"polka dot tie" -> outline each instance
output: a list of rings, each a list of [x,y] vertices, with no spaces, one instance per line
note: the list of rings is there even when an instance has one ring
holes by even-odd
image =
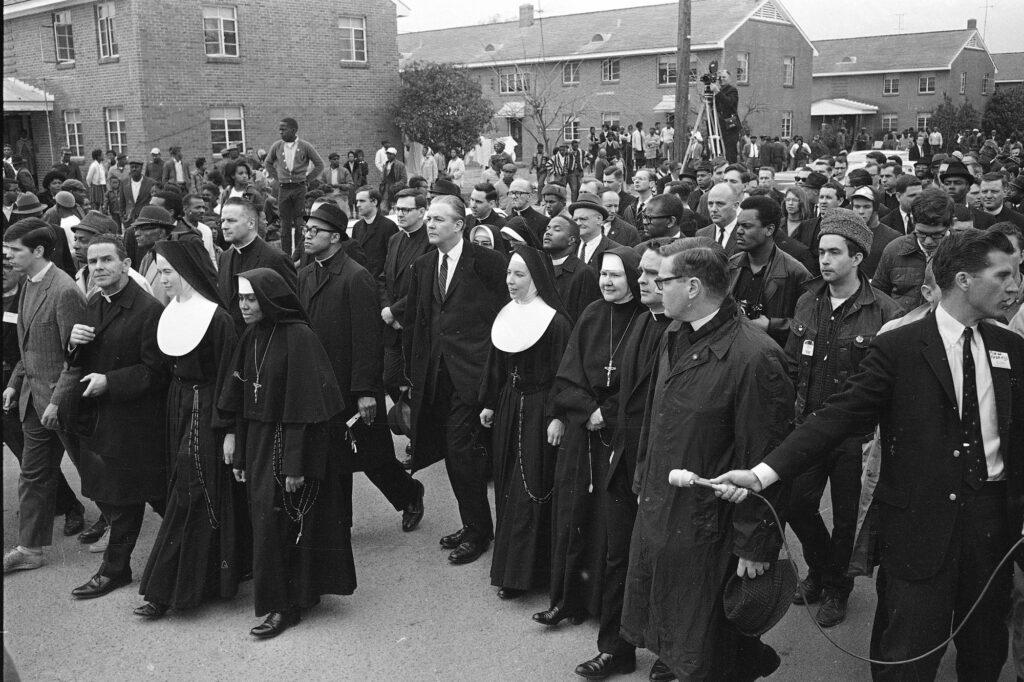
[[[963,345],[962,368],[963,373],[962,390],[962,412],[961,416],[962,436],[962,448],[965,452],[967,465],[965,472],[965,480],[973,489],[980,489],[987,478],[987,467],[980,425],[980,412],[977,392],[975,363],[971,346],[973,338],[973,328],[966,327],[963,334]]]

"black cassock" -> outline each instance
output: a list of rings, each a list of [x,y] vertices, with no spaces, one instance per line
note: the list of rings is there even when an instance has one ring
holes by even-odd
[[[351,594],[357,587],[351,545],[351,474],[342,472],[341,462],[329,442],[329,420],[341,411],[343,402],[327,355],[312,329],[303,321],[288,319],[274,323],[265,320],[248,326],[235,352],[234,373],[221,395],[219,407],[236,415],[236,442],[234,468],[245,470],[253,532],[253,566],[255,615],[312,607],[323,594]],[[295,493],[285,493],[284,486],[286,476],[305,476],[304,487]],[[260,286],[254,278],[249,278],[259,298]],[[298,511],[311,504],[311,509],[300,519]]]
[[[532,347],[517,353],[509,353],[492,348],[482,389],[481,404],[495,411],[492,438],[493,450],[496,516],[495,538],[491,569],[491,585],[524,590],[547,585],[550,575],[551,506],[557,448],[547,443],[547,429],[550,418],[546,413],[554,378],[572,329],[567,316],[556,314],[542,336]]]
[[[556,463],[553,503],[553,534],[550,594],[551,604],[570,614],[597,616],[600,612],[604,560],[606,549],[605,528],[597,493],[606,476],[618,408],[619,373],[625,344],[618,343],[646,310],[636,299],[614,305],[603,300],[593,302],[584,310],[575,326],[558,371],[551,414],[565,422],[565,432]],[[586,425],[592,413],[599,407],[606,426],[599,431],[588,431]]]

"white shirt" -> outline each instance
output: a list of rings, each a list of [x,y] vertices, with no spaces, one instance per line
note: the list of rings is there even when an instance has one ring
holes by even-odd
[[[634,150],[643,150],[643,132],[639,130],[635,130],[631,135],[631,144]]]
[[[297,146],[297,138],[291,142],[283,142],[283,155],[286,168],[290,171],[294,171],[295,157]]]
[[[439,251],[438,268],[438,277],[440,277],[440,271],[442,263],[446,256],[448,260],[447,267],[447,275],[443,290],[447,293],[463,250],[464,239],[459,239],[455,246],[446,253],[448,254]]]
[[[721,240],[719,237],[719,225],[713,224],[715,231],[714,238],[725,248],[737,223],[738,215],[728,225],[724,226],[724,234]]]
[[[387,163],[387,157],[386,148],[382,147],[376,151],[374,162],[380,172],[383,172],[385,164]]]
[[[176,182],[181,183],[185,182],[185,176],[183,164],[181,160],[174,159],[173,162],[174,165]]]
[[[585,263],[589,263],[590,259],[593,255],[603,236],[600,232],[591,239],[587,241],[581,241],[580,253],[579,258]]]
[[[899,210],[907,233],[913,232],[907,228],[911,225],[911,214],[904,212],[901,207]]]
[[[330,180],[329,184],[333,186],[340,184],[339,177],[340,168],[335,168],[331,167]]]
[[[133,200],[137,202],[141,189],[142,181],[140,177],[139,181],[131,180],[131,189]]]
[[[39,272],[35,275],[27,278],[29,282],[37,283],[41,282],[47,273],[53,265],[53,262],[48,262],[46,266]]]
[[[87,171],[86,180],[87,185],[94,186],[106,186],[106,171],[102,163],[94,160]]]
[[[720,308],[710,314],[706,316],[694,321],[690,323],[694,331],[698,331],[702,327],[711,321],[718,313]]]

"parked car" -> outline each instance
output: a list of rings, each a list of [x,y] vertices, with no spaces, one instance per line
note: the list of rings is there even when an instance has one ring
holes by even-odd
[[[914,169],[913,163],[909,158],[909,151],[897,150],[864,150],[851,152],[847,155],[848,167],[848,171],[858,168],[862,168],[866,165],[867,159],[867,154],[876,151],[881,151],[888,157],[893,156],[897,156],[901,158],[904,173],[914,175]]]

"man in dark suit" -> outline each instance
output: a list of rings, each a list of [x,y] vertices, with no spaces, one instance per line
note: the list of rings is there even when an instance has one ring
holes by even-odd
[[[739,203],[739,193],[730,183],[722,182],[713,186],[707,194],[705,203],[712,224],[697,230],[696,237],[709,237],[724,247],[728,256],[734,255],[737,250],[735,229]]]
[[[494,532],[487,494],[485,454],[477,447],[480,379],[491,346],[490,330],[497,313],[508,300],[505,278],[506,262],[501,253],[472,244],[464,238],[465,206],[457,197],[435,197],[426,215],[428,240],[438,248],[420,257],[413,265],[403,335],[406,376],[411,380],[413,457],[416,470],[443,458],[458,505],[463,528],[441,539],[442,547],[452,550],[448,560],[455,565],[473,562],[487,549]]]
[[[937,247],[931,263],[942,297],[933,315],[879,336],[863,362],[845,386],[751,470],[730,472],[713,480],[759,490],[780,479],[791,480],[812,465],[813,461],[848,437],[881,427],[881,471],[874,493],[881,563],[878,579],[879,597],[871,639],[871,658],[897,661],[923,654],[948,637],[951,622],[961,622],[991,574],[993,583],[956,638],[959,677],[983,680],[998,680],[1008,652],[1007,621],[1013,570],[1009,563],[994,572],[997,563],[1020,536],[1024,499],[1024,421],[1017,418],[1024,405],[1024,339],[986,320],[999,317],[1018,292],[1013,246],[1005,235],[996,232],[968,230],[951,233]],[[943,650],[917,663],[874,668],[875,680],[934,680]],[[745,498],[745,489],[727,489],[721,494],[731,502]]]
[[[524,178],[518,178],[513,180],[509,188],[509,205],[510,211],[508,215],[509,220],[515,217],[521,217],[536,238],[538,243],[542,240],[549,218],[537,210],[532,206],[533,200],[533,193],[530,181]]]
[[[363,186],[356,191],[356,207],[360,220],[352,227],[352,237],[366,254],[367,262],[367,269],[375,280],[379,278],[383,272],[389,239],[398,231],[397,226],[380,211],[381,194],[370,186]]]
[[[618,194],[619,198],[619,203],[617,211],[618,216],[629,222],[633,221],[632,215],[635,215],[635,206],[638,198],[624,190],[623,183],[623,171],[617,167],[606,169],[602,178],[605,188]]]
[[[575,221],[562,214],[552,218],[549,222],[542,241],[543,249],[553,261],[556,290],[571,321],[575,323],[582,311],[592,302],[602,297],[596,272],[584,264],[576,254],[580,240],[580,227]]]
[[[19,503],[19,545],[4,556],[4,573],[38,568],[45,563],[43,548],[51,544],[61,459],[66,448],[73,461],[77,460],[77,441],[67,431],[72,401],[81,374],[65,364],[65,352],[73,325],[81,321],[85,314],[85,299],[70,276],[51,262],[56,235],[48,224],[38,218],[25,218],[10,227],[4,235],[4,258],[11,263],[15,271],[25,275],[17,317],[17,329],[20,358],[3,393],[3,410],[18,409],[24,440],[18,489]]]
[[[498,198],[497,192],[492,184],[485,181],[474,186],[469,198],[468,206],[472,213],[476,225],[484,224],[493,226],[496,232],[505,225],[506,218],[497,211],[496,206]],[[499,248],[497,241],[494,248]]]
[[[383,380],[385,391],[397,402],[400,387],[410,385],[405,373],[402,348],[403,321],[407,308],[407,295],[411,281],[412,263],[433,247],[428,240],[424,222],[428,202],[420,191],[406,189],[396,196],[398,231],[390,237],[383,272],[380,279],[382,283],[381,298],[381,317],[385,325],[383,336],[384,352]]]
[[[220,254],[218,262],[218,287],[239,332],[245,325],[238,304],[238,274],[258,267],[268,267],[279,273],[293,290],[297,292],[297,281],[294,263],[280,250],[270,246],[258,235],[257,228],[258,213],[256,207],[243,198],[233,197],[224,202],[221,218],[221,230],[228,247]]]
[[[171,183],[182,189],[187,189],[192,177],[192,169],[191,164],[183,159],[180,146],[173,146],[169,148],[170,159],[164,164],[161,174],[164,185]]]
[[[136,219],[141,208],[149,204],[155,183],[152,179],[143,175],[141,162],[134,160],[129,163],[130,171],[129,180],[121,185],[124,210],[123,218],[125,224],[131,224]]]
[[[610,214],[595,195],[581,192],[577,201],[569,206],[568,210],[579,227],[579,246],[577,254],[581,261],[587,264],[596,273],[600,272],[603,252],[621,245],[604,235],[604,224]]]
[[[306,221],[304,251],[313,259],[298,272],[299,299],[307,313],[312,328],[327,351],[345,403],[345,409],[333,419],[334,440],[342,448],[344,463],[348,471],[364,471],[372,483],[381,491],[396,510],[403,513],[402,531],[412,531],[423,516],[423,485],[412,478],[395,458],[392,438],[387,421],[383,385],[383,348],[381,336],[383,329],[374,277],[345,253],[342,244],[347,238],[348,217],[336,204],[327,203],[315,210]],[[345,447],[346,422],[358,414],[358,418],[349,429],[356,447]],[[349,486],[346,507],[351,511],[351,490]]]
[[[984,175],[981,179],[980,187],[983,210],[974,210],[974,227],[980,229],[986,229],[999,222],[1010,222],[1024,230],[1024,214],[1016,211],[1006,204],[1006,182],[1002,173],[992,172]]]
[[[170,364],[157,345],[157,326],[164,307],[130,278],[127,254],[119,237],[112,235],[97,235],[88,246],[87,257],[91,281],[100,291],[88,301],[85,320],[73,327],[69,341],[69,362],[83,378],[74,424],[81,439],[80,467],[83,494],[96,502],[109,526],[109,539],[100,568],[87,582],[71,591],[74,598],[85,599],[100,597],[132,581],[130,559],[141,529],[147,501],[161,516],[165,508],[168,474],[164,442],[166,393],[170,377]]]
[[[912,162],[932,157],[932,150],[925,133],[918,133],[914,144],[910,147],[909,154],[909,158]]]
[[[911,208],[914,198],[923,191],[922,182],[915,176],[904,174],[896,178],[894,185],[894,192],[898,200],[898,205],[896,209],[892,210],[885,216],[881,216],[879,222],[902,235],[909,234],[914,228]]]

